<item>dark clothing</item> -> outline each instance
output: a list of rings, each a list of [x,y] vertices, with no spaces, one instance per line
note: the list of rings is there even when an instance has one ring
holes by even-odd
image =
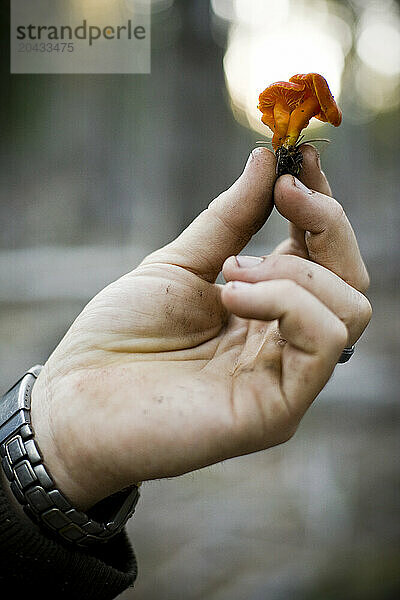
[[[32,523],[32,526],[20,515],[15,511],[8,496],[0,485],[0,585],[1,597],[19,600],[36,596],[41,600],[56,599],[112,600],[135,582],[137,571],[136,560],[127,536],[124,531],[105,544],[97,544],[87,549],[78,549],[50,538]]]

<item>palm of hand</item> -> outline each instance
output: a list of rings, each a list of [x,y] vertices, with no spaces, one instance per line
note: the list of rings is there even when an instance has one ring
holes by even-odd
[[[283,344],[276,323],[242,319],[228,313],[220,299],[221,286],[206,281],[184,268],[168,264],[145,264],[107,287],[88,304],[75,322],[52,358],[64,370],[58,375],[71,381],[60,383],[60,387],[74,388],[82,411],[82,401],[92,416],[91,432],[80,432],[87,437],[106,437],[105,448],[126,457],[126,464],[119,464],[122,485],[137,479],[147,479],[176,475],[239,454],[253,451],[282,442],[293,431],[293,419],[281,386],[281,357]],[[145,440],[150,437],[153,443],[146,453],[146,443],[138,442],[142,455],[136,464],[131,452],[124,452],[134,439]],[[254,415],[254,422],[249,424],[249,414]],[[232,437],[237,440],[233,448]]]

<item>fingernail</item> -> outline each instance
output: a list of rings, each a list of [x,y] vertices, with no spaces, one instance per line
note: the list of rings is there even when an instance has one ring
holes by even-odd
[[[241,281],[232,281],[227,285],[230,285],[233,289],[248,288],[252,286],[253,284],[247,282]]]
[[[256,266],[261,263],[264,259],[260,257],[246,256],[240,255],[242,256],[235,256],[236,262],[238,267],[241,268],[250,268]]]
[[[296,187],[304,193],[308,195],[312,195],[313,193],[313,191],[308,188],[299,180],[295,177],[293,177],[293,182]]]

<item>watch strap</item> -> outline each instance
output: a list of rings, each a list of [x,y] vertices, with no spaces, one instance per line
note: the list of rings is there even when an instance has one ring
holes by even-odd
[[[26,514],[35,522],[57,537],[61,537],[65,541],[82,546],[87,546],[94,543],[105,542],[120,532],[134,512],[139,496],[138,486],[133,485],[101,501],[86,513],[74,508],[66,496],[58,489],[45,464],[39,447],[34,438],[34,433],[30,419],[30,402],[32,387],[42,367],[38,365],[26,373],[3,397],[0,407],[0,453],[2,467],[15,497],[22,506]]]

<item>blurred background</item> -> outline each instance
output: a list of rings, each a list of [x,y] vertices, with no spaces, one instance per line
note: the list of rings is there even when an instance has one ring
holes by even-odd
[[[344,112],[343,124],[337,129],[317,122],[307,130],[307,137],[328,137],[331,144],[317,143],[336,198],[342,203],[354,227],[371,276],[370,298],[375,314],[349,365],[339,366],[289,443],[265,452],[233,460],[175,479],[144,484],[138,511],[128,527],[140,563],[136,590],[123,593],[122,600],[265,600],[385,600],[400,597],[399,441],[400,337],[399,294],[400,222],[399,187],[400,61],[400,3],[393,0],[153,0],[152,5],[152,75],[10,75],[7,50],[8,6],[2,3],[2,52],[0,254],[0,388],[5,391],[27,368],[46,359],[88,300],[109,282],[132,269],[149,252],[173,239],[209,202],[237,178],[257,140],[268,140],[269,130],[261,124],[256,106],[258,95],[270,82],[288,79],[293,73],[323,72]],[[287,223],[274,211],[267,225],[254,238],[245,253],[267,254],[287,233]]]

